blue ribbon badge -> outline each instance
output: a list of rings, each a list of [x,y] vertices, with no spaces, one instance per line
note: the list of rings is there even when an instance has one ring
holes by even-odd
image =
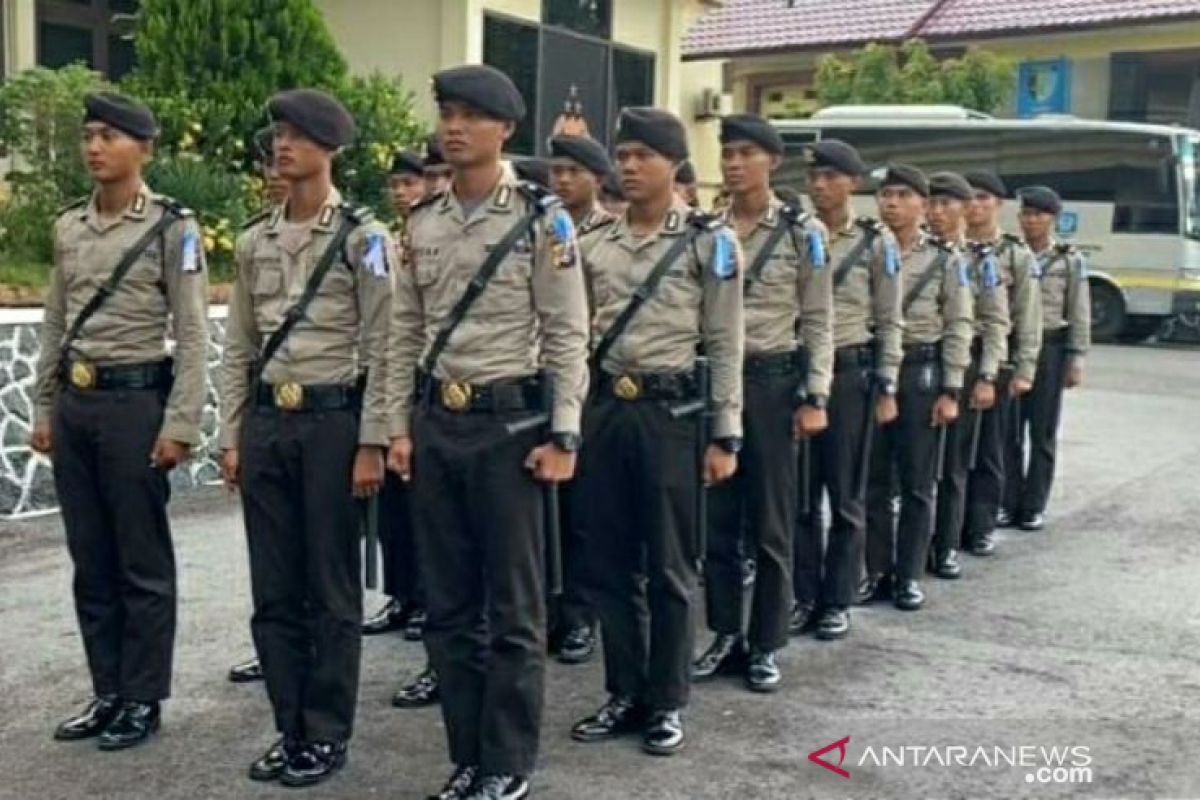
[[[721,228],[716,233],[713,249],[711,268],[715,277],[721,280],[727,280],[733,278],[737,273],[737,263],[731,231],[727,228]]]
[[[824,267],[827,263],[827,255],[825,245],[823,238],[818,230],[811,230],[807,233],[810,261],[814,270],[818,270]]]

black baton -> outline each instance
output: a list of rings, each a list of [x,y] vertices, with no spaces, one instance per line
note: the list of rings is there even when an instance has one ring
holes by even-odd
[[[695,521],[694,542],[696,557],[701,569],[705,559],[707,532],[707,488],[705,484],[704,466],[708,440],[708,427],[710,411],[711,377],[710,366],[707,358],[702,356],[696,360],[697,399],[668,409],[669,414],[674,420],[695,414],[697,430],[695,458],[698,464],[698,483],[695,501]]]
[[[378,585],[378,523],[379,495],[377,493],[362,501],[360,505],[360,510],[365,538],[365,586],[369,589],[376,589]]]
[[[981,432],[984,410],[976,408],[972,426],[968,464],[970,470],[974,471],[977,466],[980,446]]]
[[[939,425],[939,427],[935,458],[935,482],[940,484],[944,477],[944,473],[948,428],[946,424]]]
[[[878,385],[872,377],[863,417],[863,427],[858,458],[855,485],[857,492],[857,496],[861,497],[865,495],[870,468],[870,456],[876,424],[875,415],[875,409],[878,393]]]
[[[546,566],[547,594],[553,598],[563,595],[563,572],[559,488],[557,483],[547,482],[542,484]],[[514,436],[551,423],[551,414],[547,412],[506,424],[506,434]]]

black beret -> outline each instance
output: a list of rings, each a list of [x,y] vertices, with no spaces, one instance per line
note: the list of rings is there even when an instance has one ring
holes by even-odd
[[[932,174],[929,178],[930,196],[947,196],[965,202],[971,200],[973,193],[971,185],[958,173],[945,171]]]
[[[680,184],[686,185],[695,184],[697,181],[697,176],[693,164],[689,161],[685,161],[679,165],[676,174],[675,181]]]
[[[619,200],[624,200],[624,192],[615,174],[611,173],[606,176],[601,185],[601,193]]]
[[[526,104],[518,89],[506,74],[489,65],[468,65],[447,69],[435,74],[433,78],[435,102],[459,101],[497,119],[519,122],[526,117]]]
[[[426,147],[426,154],[424,158],[424,168],[427,169],[434,167],[443,166],[446,164],[441,148],[436,136],[432,136],[427,140]]]
[[[390,170],[390,174],[394,175],[407,173],[419,176],[424,172],[425,162],[416,152],[405,150],[396,153],[393,158]]]
[[[157,136],[158,130],[156,119],[150,109],[140,102],[127,96],[112,92],[96,92],[85,95],[84,102],[85,111],[84,122],[103,122],[139,140],[151,140]]]
[[[683,161],[688,158],[688,149],[686,132],[680,119],[674,113],[650,107],[630,107],[622,110],[618,118],[615,142],[617,144],[635,141],[644,144],[651,149],[672,160]]]
[[[923,172],[917,167],[901,163],[889,164],[880,181],[880,187],[893,186],[905,186],[925,197],[930,196],[930,186],[929,181]]]
[[[294,89],[275,94],[268,103],[268,113],[273,121],[284,121],[293,125],[311,140],[328,149],[334,150],[352,143],[355,135],[355,122],[341,102],[327,93],[313,89]]]
[[[825,139],[804,147],[804,161],[811,168],[829,168],[845,174],[857,177],[863,175],[867,169],[858,152],[854,147],[840,140],[834,139]]]
[[[763,118],[754,114],[738,114],[725,117],[721,120],[721,127],[719,140],[723,144],[741,140],[753,142],[771,154],[783,155],[785,149],[783,139],[773,125]]]
[[[1020,189],[1017,193],[1020,199],[1022,208],[1030,208],[1057,216],[1062,210],[1062,202],[1059,194],[1049,187],[1038,185]]]
[[[998,175],[989,171],[969,171],[962,176],[973,189],[989,193],[999,198],[1005,198],[1008,194],[1007,188]]]
[[[550,181],[550,165],[548,160],[540,158],[527,158],[513,162],[513,170],[520,179],[534,183],[547,189]]]
[[[591,172],[601,176],[609,174],[612,170],[612,165],[606,150],[600,143],[588,136],[571,136],[564,135],[553,137],[550,141],[550,151],[552,156],[572,160]]]

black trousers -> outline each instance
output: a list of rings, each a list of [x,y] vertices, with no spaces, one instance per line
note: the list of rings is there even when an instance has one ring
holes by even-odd
[[[938,429],[931,426],[932,411],[941,390],[941,368],[937,362],[914,363],[906,361],[901,367],[897,398],[899,415],[894,422],[877,430],[873,445],[867,499],[867,572],[875,575],[894,574],[899,581],[919,580],[923,573],[933,529],[936,470],[940,437]],[[897,477],[900,489],[900,512],[897,520],[892,500]]]
[[[544,698],[546,614],[541,488],[522,464],[541,436],[537,429],[512,436],[504,428],[514,417],[484,413],[456,414],[436,407],[418,409],[414,416],[414,459],[413,497],[419,554],[426,587],[427,616],[425,642],[431,663],[441,679],[442,709],[453,764],[478,766],[488,773],[531,774],[536,763]]]
[[[590,577],[581,525],[576,521],[579,486],[573,481],[560,485],[560,532],[562,548],[562,594],[553,605],[553,617],[551,627],[562,633],[577,628],[594,626],[597,620],[589,599],[591,590],[588,583]]]
[[[996,405],[983,413],[976,467],[970,474],[968,481],[967,506],[963,534],[968,540],[993,532],[1004,491],[1005,481],[1005,450],[1008,440],[1015,436],[1014,416],[1020,403],[1010,396],[1009,389],[1013,375],[1012,368],[1002,368],[996,381]]]
[[[934,548],[939,551],[961,548],[967,501],[967,490],[970,473],[970,457],[976,417],[981,413],[971,408],[970,397],[978,377],[979,355],[976,351],[966,372],[963,392],[959,405],[959,416],[956,422],[947,428],[943,477],[937,488]]]
[[[859,458],[866,426],[875,424],[870,389],[871,374],[866,367],[848,367],[835,370],[829,402],[829,428],[813,440],[811,447],[810,512],[797,516],[794,562],[794,592],[797,601],[833,607],[848,607],[853,601],[861,575],[865,543],[865,487],[859,484]],[[832,516],[826,543],[822,510],[822,492],[828,493]]]
[[[792,422],[795,406],[795,392],[800,376],[795,375],[747,376],[745,381],[744,448],[739,457],[738,471],[729,482],[709,489],[707,546],[705,580],[707,624],[712,631],[723,634],[741,634],[744,614],[743,561],[746,556],[756,559],[756,576],[752,595],[748,642],[755,650],[775,651],[787,644],[792,595],[791,588],[792,544],[797,502],[797,462]],[[747,546],[742,550],[743,535]]]
[[[1018,518],[1044,512],[1048,501],[1054,477],[1057,448],[1057,438],[1068,366],[1064,332],[1049,332],[1043,342],[1033,387],[1020,404],[1020,417],[1018,433],[1007,440],[1005,506]],[[1026,463],[1026,445],[1029,459]]]
[[[176,569],[167,511],[169,487],[166,473],[150,466],[150,456],[163,420],[164,400],[158,390],[78,392],[69,388],[59,396],[52,422],[53,472],[74,570],[73,586],[76,611],[95,693],[146,703],[169,697],[176,621]]]
[[[424,590],[417,558],[414,526],[412,521],[411,494],[409,487],[392,472],[388,470],[379,499],[379,540],[382,553],[383,591],[387,596],[419,608],[424,608]]]
[[[361,647],[362,588],[359,516],[351,481],[359,430],[359,414],[352,410],[294,413],[253,406],[244,420],[240,441],[242,498],[249,549],[254,613],[250,624],[279,732],[313,741],[333,741],[351,737],[358,690]]]
[[[585,445],[582,451],[582,524],[594,588],[594,607],[601,623],[607,692],[631,696],[661,710],[679,709],[688,703],[693,642],[692,611],[697,581],[698,544],[696,540],[695,502],[700,480],[696,451],[697,430],[693,419],[672,419],[666,405],[646,400],[627,402],[603,395],[591,401],[585,415]]]

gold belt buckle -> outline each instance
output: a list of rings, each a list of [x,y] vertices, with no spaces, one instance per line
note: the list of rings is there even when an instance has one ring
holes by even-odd
[[[97,381],[97,374],[96,367],[91,363],[84,361],[74,361],[71,366],[69,376],[71,384],[76,388],[85,390],[95,388]]]
[[[304,389],[302,385],[294,382],[286,382],[275,385],[273,393],[276,407],[284,410],[293,411],[302,407],[304,398]]]
[[[472,398],[472,389],[469,384],[459,381],[448,381],[441,384],[440,391],[442,405],[449,410],[458,412],[466,410],[469,406]]]
[[[634,379],[627,375],[622,375],[613,383],[613,389],[615,396],[622,400],[631,401],[636,400],[640,397],[641,393],[640,387]]]

